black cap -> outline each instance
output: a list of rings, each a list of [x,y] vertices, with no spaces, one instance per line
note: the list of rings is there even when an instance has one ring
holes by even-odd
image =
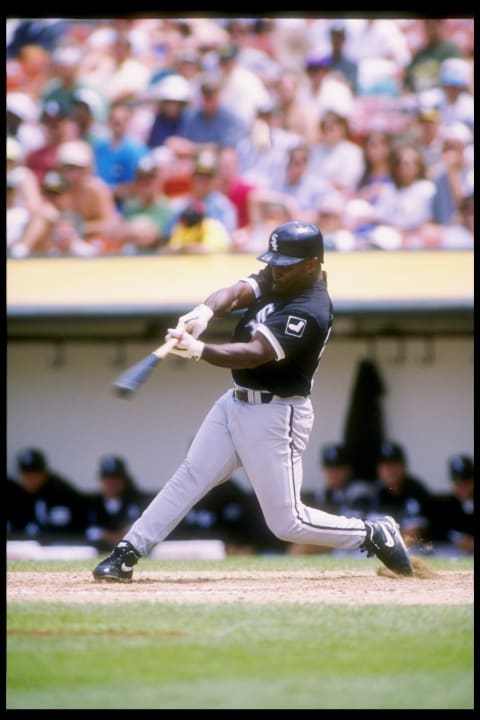
[[[312,257],[316,257],[323,263],[323,235],[317,226],[311,223],[295,221],[291,221],[281,225],[272,232],[269,239],[269,249],[256,259],[275,266],[287,266],[292,265]]]
[[[328,444],[323,447],[321,455],[322,463],[324,467],[338,467],[350,465],[351,461],[345,447],[343,445],[335,444]]]
[[[129,477],[125,461],[121,457],[113,455],[107,455],[102,458],[100,463],[99,474],[101,476],[113,476],[125,478]]]
[[[397,443],[386,441],[381,444],[380,450],[378,458],[378,462],[395,462],[404,463],[406,458],[405,457],[405,453],[402,447]]]
[[[206,213],[206,209],[204,204],[200,201],[194,201],[187,206],[181,213],[179,217],[180,222],[186,227],[192,227],[199,224],[205,217]]]
[[[23,472],[36,471],[42,471],[47,469],[47,463],[46,458],[43,452],[36,448],[27,448],[21,451],[20,451],[17,457],[17,461],[18,469]]]
[[[450,478],[453,482],[473,479],[474,475],[474,465],[473,458],[467,455],[455,454],[450,458],[448,463]]]

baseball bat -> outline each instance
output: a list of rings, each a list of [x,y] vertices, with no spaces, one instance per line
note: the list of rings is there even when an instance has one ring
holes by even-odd
[[[168,353],[178,342],[177,338],[171,338],[139,361],[125,370],[121,375],[117,377],[113,384],[113,389],[115,394],[120,397],[126,397],[130,396],[138,390],[145,382],[161,359],[163,359]]]

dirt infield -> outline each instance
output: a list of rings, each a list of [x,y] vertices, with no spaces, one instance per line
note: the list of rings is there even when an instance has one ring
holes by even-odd
[[[154,603],[249,603],[266,604],[273,603],[386,604],[473,604],[474,590],[473,571],[443,571],[432,573],[430,578],[417,574],[413,577],[392,576],[374,568],[366,572],[335,571],[314,572],[242,571],[166,571],[159,572],[146,570],[135,570],[134,582],[125,584],[94,582],[90,572],[53,572],[49,573],[7,572],[7,602],[35,602],[110,603],[147,601]]]

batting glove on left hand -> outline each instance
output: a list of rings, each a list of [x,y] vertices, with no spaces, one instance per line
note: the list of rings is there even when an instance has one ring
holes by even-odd
[[[188,313],[180,317],[178,320],[176,330],[185,330],[196,338],[198,338],[205,330],[214,313],[206,304],[200,304]]]
[[[177,345],[172,348],[169,352],[171,353],[187,359],[193,359],[198,361],[202,355],[205,343],[195,338],[188,332],[184,330],[172,329],[169,328],[165,339],[168,341],[173,338],[177,338],[178,340]]]

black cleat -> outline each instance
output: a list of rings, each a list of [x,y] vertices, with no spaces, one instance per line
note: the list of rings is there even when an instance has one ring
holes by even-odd
[[[93,576],[96,581],[123,582],[131,582],[133,573],[133,566],[137,563],[140,556],[132,545],[127,541],[120,541],[106,559],[99,563],[93,571]]]
[[[367,553],[367,557],[377,556],[384,564],[388,568],[399,575],[409,576],[413,576],[413,567],[408,552],[407,548],[399,530],[399,526],[391,516],[386,516],[378,521],[365,521],[367,534],[364,543],[360,546],[360,550]]]

